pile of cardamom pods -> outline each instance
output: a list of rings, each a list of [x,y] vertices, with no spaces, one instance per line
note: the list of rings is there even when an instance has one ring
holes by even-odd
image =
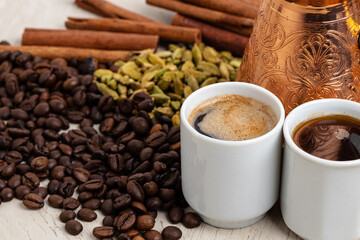
[[[155,52],[151,49],[139,52],[133,59],[127,62],[118,61],[113,64],[119,69],[115,72],[108,69],[99,69],[94,72],[94,79],[100,92],[104,94],[110,95],[116,100],[127,97],[131,99],[134,94],[140,91],[148,93],[154,100],[155,106],[151,114],[153,116],[164,114],[171,118],[174,125],[180,125],[180,108],[184,100],[193,92],[200,88],[214,83],[232,81],[236,79],[237,70],[241,63],[241,59],[233,57],[229,51],[218,52],[213,48],[204,44],[194,45],[189,50],[184,46],[179,46],[174,44],[170,44],[167,50]]]

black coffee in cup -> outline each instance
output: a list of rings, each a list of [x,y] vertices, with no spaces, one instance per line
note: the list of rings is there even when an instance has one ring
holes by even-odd
[[[188,119],[189,123],[201,134],[214,138],[224,140],[237,141],[246,140],[258,137],[265,134],[275,127],[278,120],[276,114],[270,106],[262,102],[252,98],[233,94],[228,95],[221,95],[207,100],[198,105],[191,113]]]
[[[333,115],[331,116],[326,116],[312,119],[301,124],[296,128],[293,135],[293,139],[297,146],[306,152],[317,157],[329,160],[340,161],[353,160],[360,159],[360,120],[348,116],[340,115]]]

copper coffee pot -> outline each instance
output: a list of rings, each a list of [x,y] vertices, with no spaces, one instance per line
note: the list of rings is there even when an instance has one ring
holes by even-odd
[[[360,101],[360,54],[358,40],[360,14],[357,0],[346,1],[340,0],[263,0],[260,12],[255,22],[254,28],[244,55],[243,61],[237,80],[252,83],[265,87],[279,97],[288,113],[299,104],[315,99],[324,98],[342,98],[356,101]]]

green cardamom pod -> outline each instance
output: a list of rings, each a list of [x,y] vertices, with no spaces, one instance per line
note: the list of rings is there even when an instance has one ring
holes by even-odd
[[[203,87],[216,83],[218,79],[215,77],[212,77],[208,78],[201,83],[200,87]]]
[[[121,73],[128,75],[132,78],[138,80],[142,77],[142,73],[139,71],[137,66],[135,62],[133,61],[129,61],[121,67]]]
[[[203,60],[201,51],[198,45],[196,44],[195,43],[192,49],[192,52],[193,58],[195,62],[196,66],[197,65]]]
[[[155,104],[160,104],[165,103],[169,101],[170,101],[170,97],[164,94],[159,93],[155,93],[150,95],[154,100]]]
[[[120,96],[126,96],[127,92],[127,87],[123,85],[119,84],[118,84],[117,88],[118,86],[118,92]]]
[[[155,82],[156,81],[165,74],[168,70],[168,68],[167,67],[163,67],[165,68],[160,68],[162,69],[158,70],[154,77],[155,78]]]
[[[238,58],[236,59],[232,59],[234,60],[230,61],[230,63],[233,67],[238,68],[240,67],[242,60]]]
[[[225,63],[223,62],[221,62],[219,66],[219,70],[221,74],[221,76],[227,80],[231,79],[230,78],[230,74],[228,68],[227,68]]]
[[[219,54],[214,48],[207,46],[206,46],[203,51],[203,56],[206,61],[216,64],[220,62]]]
[[[169,107],[159,107],[155,108],[155,114],[161,115],[165,115],[169,117],[173,116],[174,114],[173,110]]]
[[[112,79],[112,80],[107,83],[107,84],[111,89],[116,90],[117,88],[117,81],[114,79]]]
[[[176,76],[175,77],[173,82],[174,86],[174,89],[175,93],[181,96],[183,95],[184,87],[184,85],[182,81]]]
[[[171,118],[172,124],[175,126],[180,126],[180,113],[178,110]]]
[[[213,63],[202,61],[201,61],[197,66],[198,69],[203,71],[211,73],[211,74],[216,76],[220,76],[220,72],[218,67]]]
[[[186,77],[187,84],[191,89],[193,91],[197,91],[195,90],[199,89],[199,85],[195,77],[189,74],[187,74]]]
[[[181,106],[181,102],[179,101],[170,101],[170,105],[175,111],[179,110]]]
[[[167,58],[172,56],[172,52],[170,51],[160,51],[155,54],[161,58]]]
[[[111,75],[112,77],[113,73],[111,70],[105,69],[98,69],[94,72],[94,76],[97,78],[100,78],[105,75]]]
[[[190,50],[186,50],[183,54],[182,59],[183,62],[190,61],[192,61],[193,57],[193,55],[191,51]]]
[[[165,60],[161,59],[160,57],[155,54],[151,53],[150,55],[149,53],[148,59],[150,62],[151,63],[155,65],[156,64],[160,65],[162,67],[166,66],[165,65]]]
[[[184,88],[184,97],[186,98],[191,95],[192,91],[193,92],[189,86],[185,85]]]
[[[166,94],[172,99],[170,100],[177,101],[181,101],[182,97],[179,95],[175,93],[169,92]]]
[[[109,88],[106,84],[97,82],[96,80],[95,83],[96,84],[99,91],[104,95],[110,95],[115,100],[116,100],[120,97],[119,96],[116,91],[113,90]]]

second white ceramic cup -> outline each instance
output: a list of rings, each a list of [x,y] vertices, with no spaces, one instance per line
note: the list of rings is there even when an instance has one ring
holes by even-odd
[[[184,102],[181,109],[181,157],[182,185],[184,196],[191,207],[200,214],[204,221],[216,227],[229,228],[238,228],[247,226],[256,222],[264,216],[277,200],[279,192],[282,134],[282,127],[284,119],[284,109],[279,99],[268,90],[253,84],[236,82],[230,82],[211,85],[200,89],[191,94]],[[276,114],[278,121],[275,127],[269,132],[262,136],[253,139],[242,141],[228,141],[211,138],[201,134],[194,129],[188,121],[188,117],[194,108],[207,99],[224,94],[236,94],[257,99],[271,106]]]
[[[354,117],[360,120],[360,104],[355,102],[339,99],[324,99],[309,102],[301,105],[294,109],[287,117],[284,123],[284,129],[285,145],[283,161],[283,169],[281,193],[281,209],[284,220],[287,226],[300,236],[306,239],[327,240],[335,240],[360,239],[360,160],[346,161],[331,161],[316,157],[300,149],[294,142],[292,138],[294,131],[299,124],[306,121],[317,117],[331,115],[345,115]]]

